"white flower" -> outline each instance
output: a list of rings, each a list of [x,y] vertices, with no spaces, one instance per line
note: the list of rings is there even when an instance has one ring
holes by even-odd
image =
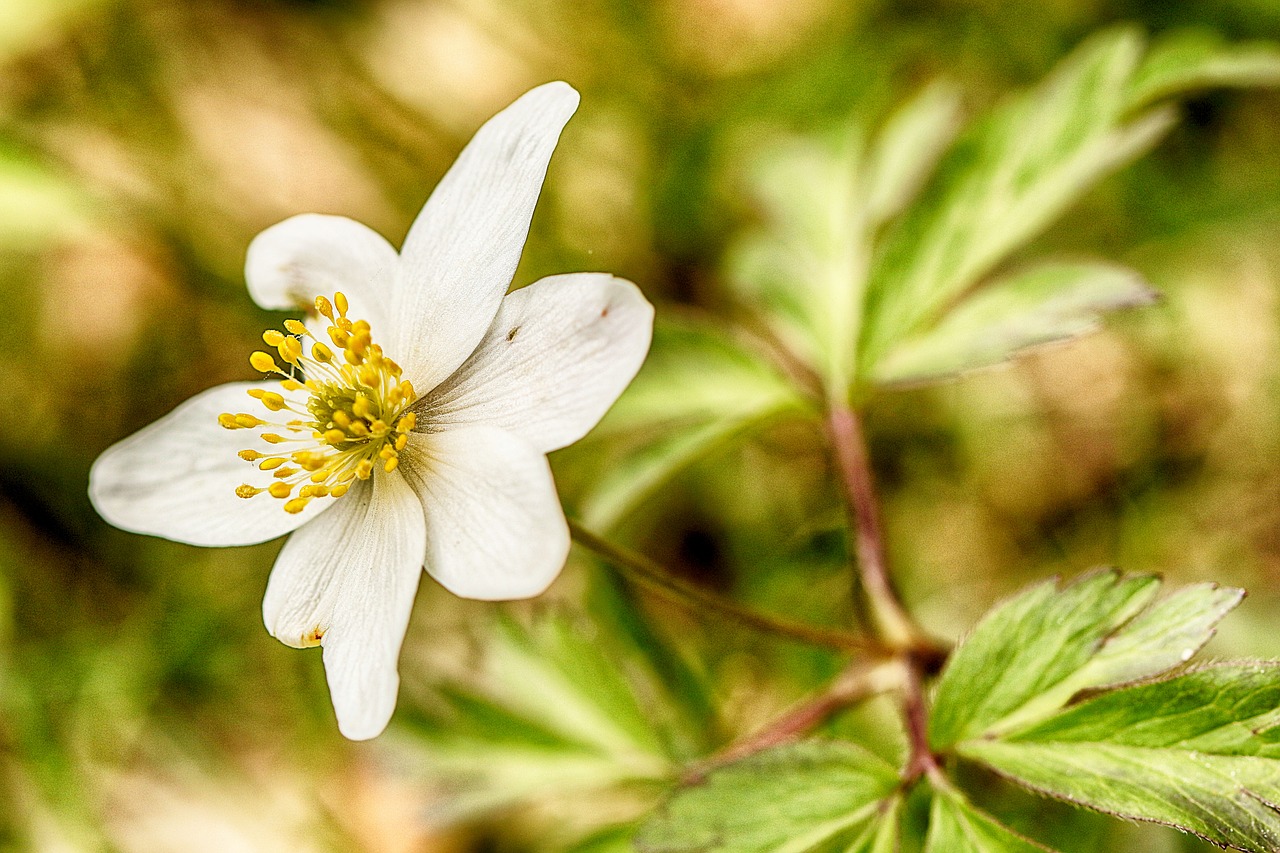
[[[574,442],[594,426],[637,372],[650,344],[653,309],[633,284],[601,273],[555,275],[507,295],[552,151],[579,98],[567,83],[551,83],[530,91],[482,127],[431,196],[409,231],[400,253],[373,231],[344,217],[296,215],[260,234],[249,247],[245,273],[252,298],[270,310],[315,306],[307,322],[285,321],[289,334],[269,330],[263,337],[276,353],[254,353],[254,367],[281,372],[270,381],[233,383],[207,390],[102,454],[91,471],[89,493],[100,515],[119,528],[197,545],[228,546],[262,542],[293,531],[272,569],[263,605],[265,625],[280,640],[297,648],[320,644],[340,731],[351,739],[371,738],[386,728],[398,691],[397,661],[422,568],[462,598],[497,600],[537,596],[559,574],[567,555],[570,538],[545,454]]]

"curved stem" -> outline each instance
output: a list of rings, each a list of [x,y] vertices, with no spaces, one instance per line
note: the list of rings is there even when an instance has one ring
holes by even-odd
[[[863,590],[867,598],[876,629],[889,646],[905,650],[933,646],[904,609],[890,579],[874,485],[864,434],[858,414],[845,403],[832,402],[828,408],[827,430],[841,479],[856,544],[857,559]]]
[[[883,658],[889,652],[878,644],[866,638],[843,630],[826,628],[793,622],[748,608],[679,578],[648,557],[607,541],[584,527],[574,519],[568,518],[569,528],[574,541],[596,554],[631,580],[642,585],[670,602],[689,610],[700,612],[710,610],[732,619],[740,624],[762,631],[809,644],[851,651],[863,651]]]
[[[761,730],[743,739],[736,741],[721,751],[691,768],[681,779],[686,784],[696,783],[712,770],[762,751],[795,741],[837,713],[870,697],[902,687],[911,675],[901,659],[893,659],[872,663],[863,661],[853,664],[824,689],[799,704]]]

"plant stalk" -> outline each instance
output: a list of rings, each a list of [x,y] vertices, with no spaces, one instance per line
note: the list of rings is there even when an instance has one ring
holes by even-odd
[[[711,611],[730,618],[742,625],[807,644],[865,653],[881,660],[893,653],[871,639],[843,630],[809,625],[790,621],[746,607],[678,577],[648,557],[608,541],[584,527],[576,519],[568,518],[572,539],[581,546],[593,552],[632,581],[643,586],[671,603],[696,613]]]

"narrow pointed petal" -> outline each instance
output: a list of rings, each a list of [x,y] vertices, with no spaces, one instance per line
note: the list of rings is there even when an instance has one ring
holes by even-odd
[[[492,321],[515,272],[550,158],[564,126],[579,105],[578,93],[565,83],[557,82],[534,88],[482,126],[434,191],[406,237],[402,250],[391,321],[398,323],[396,358],[419,391],[429,391],[458,367],[473,351]]]
[[[90,471],[89,497],[101,516],[116,527],[194,545],[209,546],[246,545],[266,541],[288,533],[322,512],[332,502],[314,501],[298,515],[285,512],[280,501],[263,494],[246,500],[234,494],[237,486],[263,474],[236,454],[244,448],[264,449],[256,430],[225,430],[216,420],[221,412],[253,412],[255,403],[245,392],[262,383],[230,383],[198,394],[158,421],[105,450]]]
[[[427,529],[425,569],[448,590],[461,597],[484,600],[506,600],[527,598],[541,594],[560,573],[569,551],[569,533],[546,458],[518,436],[492,426],[474,426],[437,433],[413,433],[401,469],[422,500]]]
[[[367,319],[380,333],[385,327],[390,293],[398,257],[393,247],[381,236],[364,225],[344,217],[318,214],[304,214],[289,218],[261,232],[251,243],[247,252],[245,275],[251,297],[262,308],[284,310],[304,310],[312,308],[316,295],[331,297],[335,291],[341,291],[350,299],[352,319]]]
[[[579,440],[595,425],[631,381],[647,355],[652,335],[654,309],[633,283],[604,274],[584,273],[548,277],[507,296],[484,340],[466,363],[428,396],[425,406],[426,421],[443,427],[487,423],[515,432],[544,454]]]
[[[375,475],[372,483],[337,500],[338,507],[317,524],[307,525],[290,538],[273,569],[264,603],[264,619],[273,635],[291,645],[313,645],[319,636],[332,701],[342,735],[354,740],[373,738],[382,732],[394,711],[398,690],[398,659],[420,577],[425,541],[422,507],[413,491],[399,474]]]

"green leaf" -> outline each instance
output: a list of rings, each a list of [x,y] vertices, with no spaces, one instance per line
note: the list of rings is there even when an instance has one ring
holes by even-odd
[[[1102,263],[1071,264],[1047,264],[1021,270],[981,288],[943,316],[936,325],[899,343],[876,365],[873,379],[879,383],[914,382],[945,377],[960,372],[996,364],[1030,347],[1067,340],[1097,330],[1104,312],[1152,303],[1156,296],[1136,272]]]
[[[969,803],[959,792],[948,787],[938,786],[931,801],[928,833],[924,853],[1043,853],[1047,848],[1021,837]]]
[[[703,781],[681,788],[643,825],[635,844],[642,853],[806,853],[812,851],[873,849],[851,846],[882,810],[892,807],[883,801],[894,793],[899,783],[898,772],[884,760],[849,742],[807,741],[761,753],[710,772]]]
[[[878,226],[899,213],[912,201],[960,130],[962,118],[960,96],[954,85],[944,81],[938,81],[926,87],[889,118],[874,140],[868,156],[866,188],[867,219],[870,226]]]
[[[895,796],[881,804],[878,815],[842,853],[897,853],[901,845],[901,819],[900,815],[902,802],[900,797]]]
[[[1140,109],[1162,98],[1192,90],[1210,87],[1280,85],[1280,48],[1271,43],[1226,44],[1219,35],[1210,31],[1193,30],[1167,35],[1156,42],[1135,75],[1130,87],[1129,106],[1131,110]]]
[[[956,751],[1038,791],[1111,814],[1177,826],[1220,845],[1253,851],[1280,850],[1280,730],[1280,666],[1273,664],[1231,664],[1187,673],[1170,679],[1110,691],[1067,709],[1034,727],[1002,739],[974,739],[959,744]]]
[[[594,432],[594,442],[615,442],[623,437],[626,453],[599,472],[581,503],[580,513],[588,525],[603,532],[611,528],[684,469],[762,421],[800,403],[794,390],[772,365],[737,340],[704,322],[688,318],[658,322],[649,358],[630,387]]]
[[[848,383],[853,369],[869,256],[865,176],[863,172],[867,132],[859,125],[852,125],[836,141],[797,139],[771,146],[757,169],[753,187],[767,218],[765,223],[732,245],[726,259],[728,278],[752,306],[761,309],[776,335],[791,350],[837,388]],[[894,164],[885,163],[885,183],[892,182]]]
[[[1081,691],[1152,676],[1185,662],[1212,637],[1217,622],[1241,600],[1243,591],[1209,584],[1186,587],[1152,606],[1161,582],[1155,576],[1123,576],[1114,570],[1087,575],[1062,589],[1053,581],[1037,585],[992,610],[951,656],[938,682],[930,724],[930,743],[941,752],[954,743],[1030,725],[1056,711]]]
[[[901,339],[919,331],[1023,244],[1036,235],[1101,178],[1150,148],[1172,123],[1173,113],[1159,108],[1129,117],[1127,95],[1144,46],[1141,37],[1129,28],[1106,32],[1082,44],[1042,85],[1005,103],[971,130],[945,158],[933,183],[889,236],[872,269],[868,295],[868,327],[862,357],[864,373],[874,373],[875,364]]]

